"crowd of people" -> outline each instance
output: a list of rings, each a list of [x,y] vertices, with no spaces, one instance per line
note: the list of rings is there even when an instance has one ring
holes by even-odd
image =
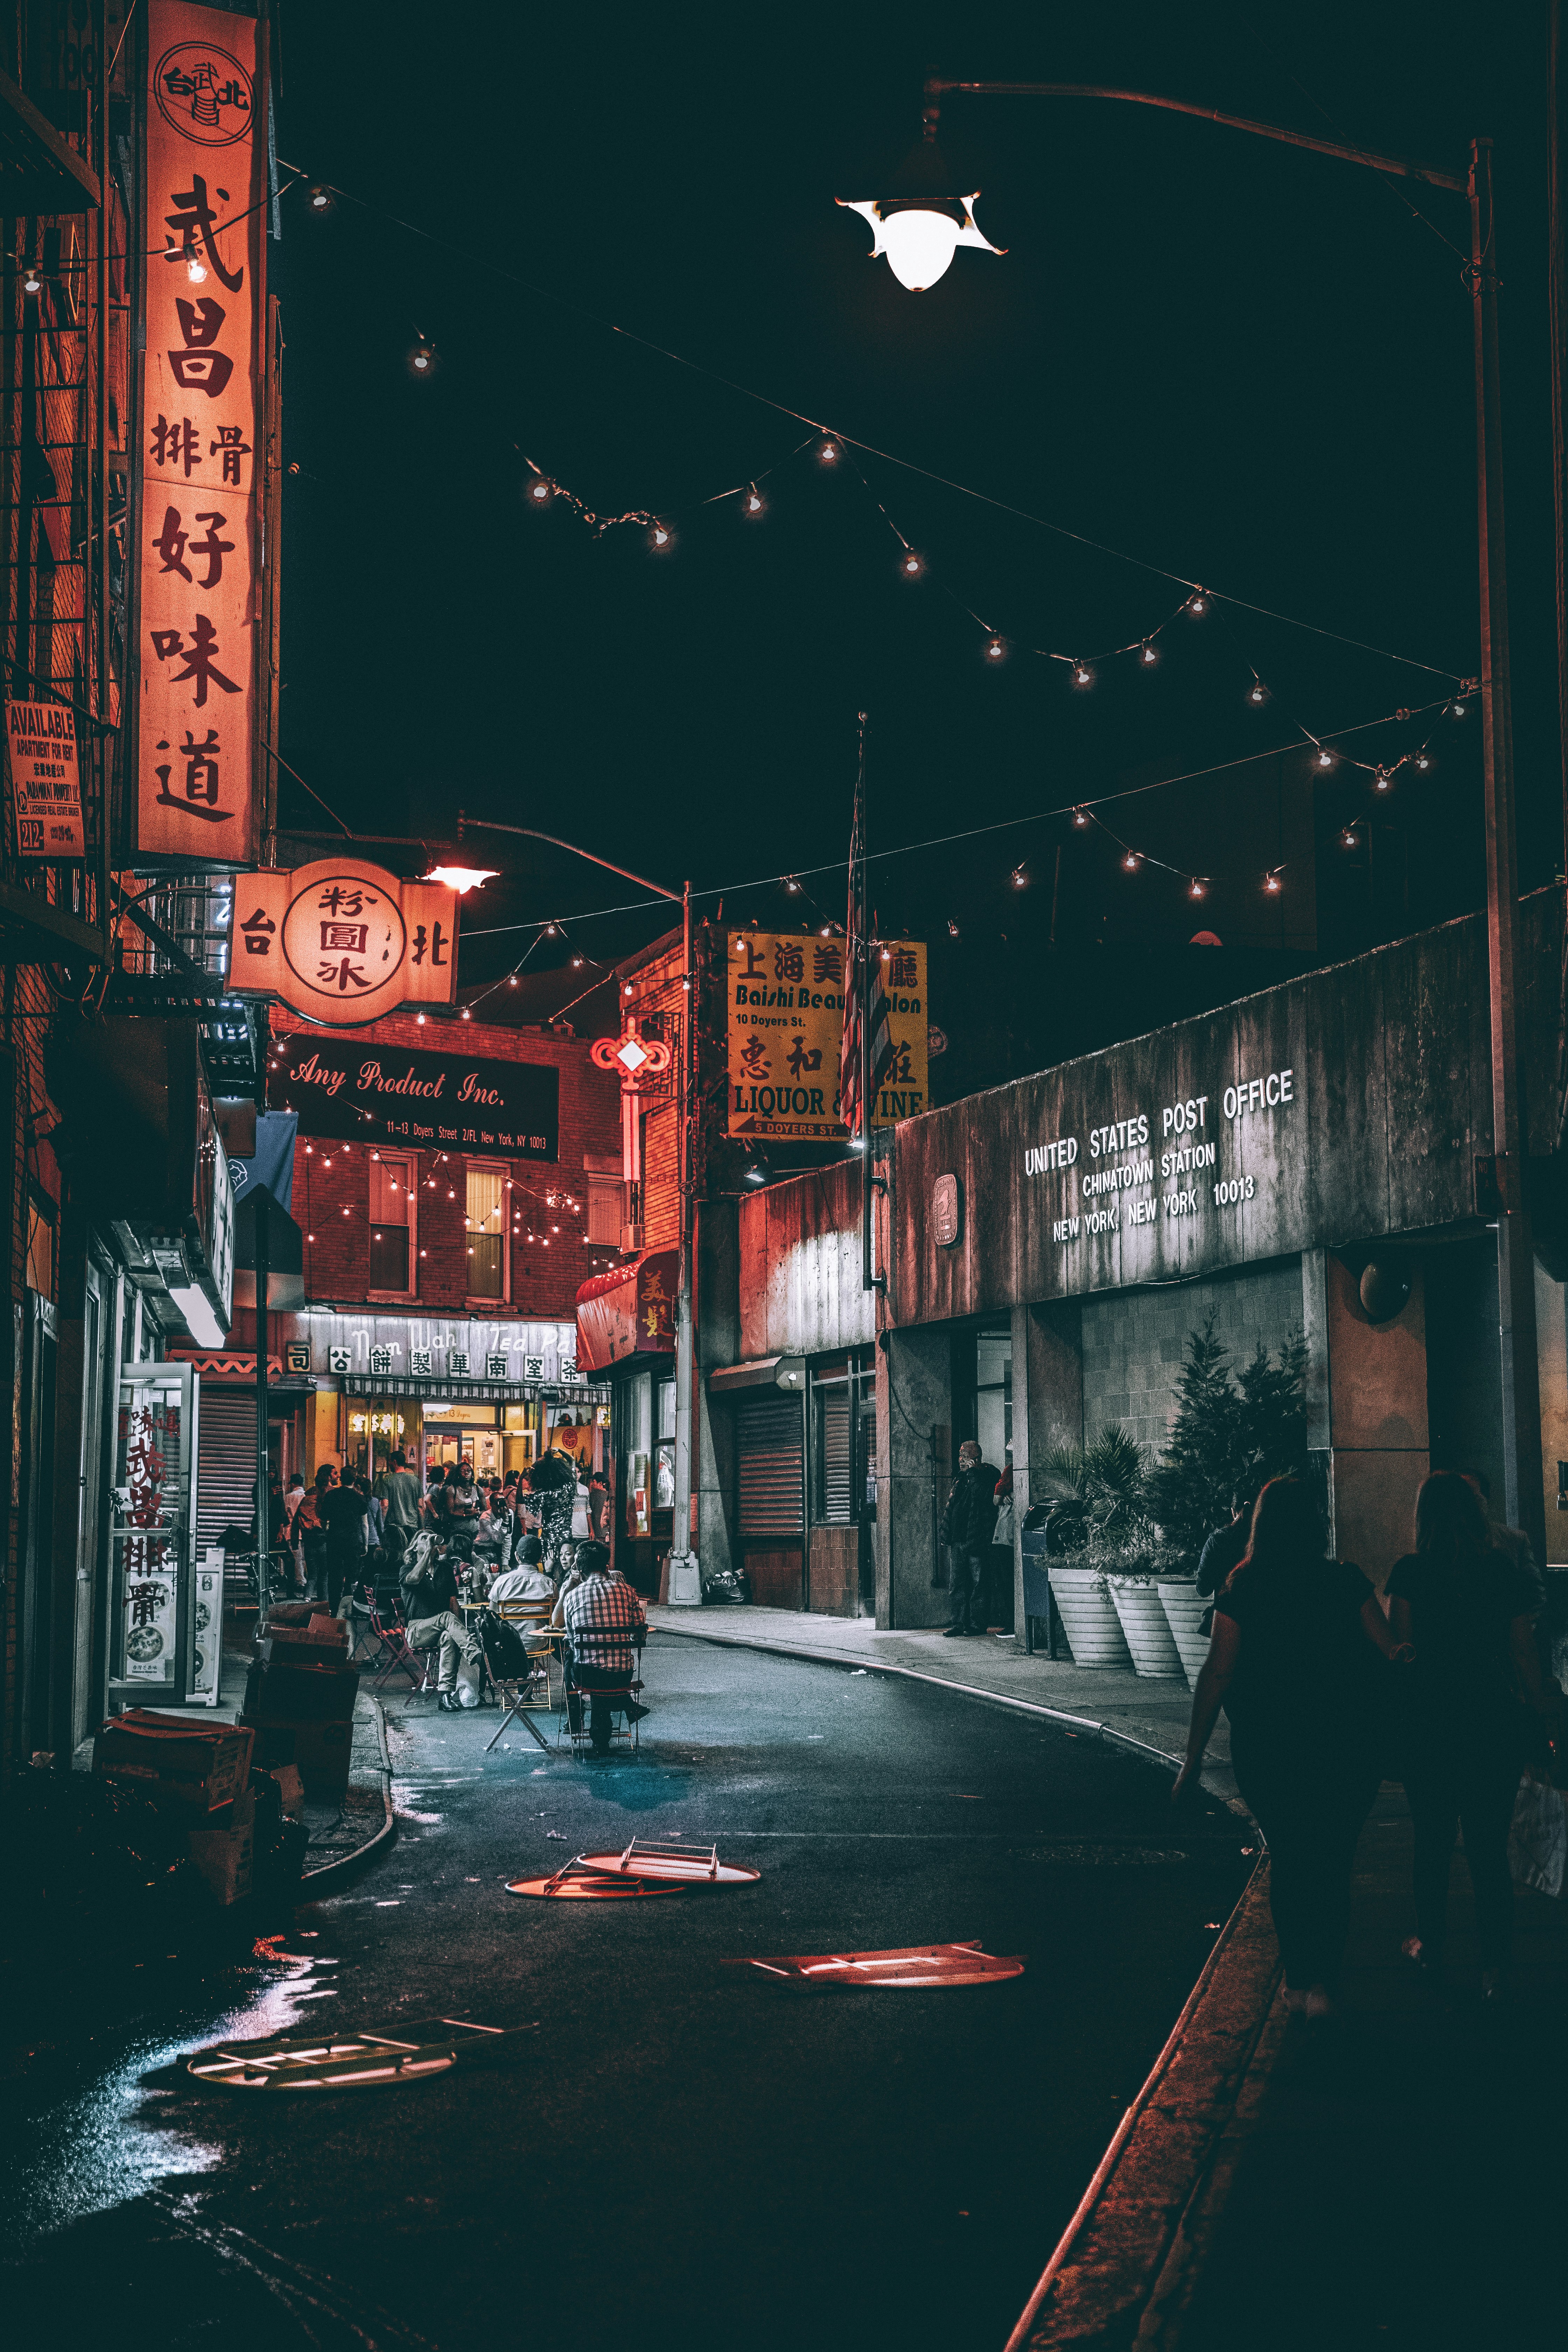
[[[1563,1694],[1543,1671],[1536,1632],[1545,1600],[1543,1580],[1521,1533],[1491,1521],[1485,1478],[1445,1470],[1426,1477],[1417,1493],[1411,1549],[1392,1565],[1381,1596],[1360,1569],[1329,1556],[1316,1496],[1306,1480],[1281,1476],[1237,1501],[1230,1524],[1212,1536],[1199,1561],[1199,1591],[1214,1595],[1210,1648],[1194,1689],[1186,1757],[1173,1790],[1178,1803],[1194,1789],[1221,1706],[1228,1717],[1236,1780],[1268,1842],[1272,1908],[1284,1966],[1287,2007],[1312,2021],[1330,2017],[1349,1924],[1352,1863],[1360,1833],[1383,1779],[1404,1781],[1414,1823],[1414,1932],[1402,1945],[1405,1960],[1435,1984],[1442,1980],[1452,1858],[1459,1829],[1472,1888],[1484,2000],[1507,1996],[1514,1908],[1508,1845],[1516,1796],[1526,1769],[1545,1770],[1563,1729]]]
[[[323,1463],[309,1486],[298,1474],[286,1490],[274,1484],[269,1512],[274,1581],[315,1600],[336,1615],[357,1591],[365,1609],[397,1607],[411,1650],[436,1654],[438,1707],[456,1712],[465,1682],[473,1704],[483,1681],[481,1632],[462,1603],[525,1601],[541,1611],[539,1633],[563,1635],[574,1730],[586,1699],[594,1752],[607,1753],[610,1736],[609,1692],[625,1690],[635,1679],[634,1642],[646,1621],[640,1598],[612,1566],[609,1545],[610,1497],[605,1473],[586,1470],[564,1449],[551,1447],[521,1472],[479,1478],[468,1458],[434,1468],[425,1487],[401,1450],[374,1478],[347,1465]],[[634,1697],[623,1703],[633,1720],[647,1712]]]

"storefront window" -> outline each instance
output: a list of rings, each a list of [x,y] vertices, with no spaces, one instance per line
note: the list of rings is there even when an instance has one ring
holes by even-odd
[[[812,1415],[812,1517],[815,1524],[848,1524],[874,1514],[875,1407],[874,1371],[868,1354],[829,1362],[813,1370],[811,1377]]]
[[[506,1297],[506,1265],[508,1237],[505,1232],[504,1173],[498,1166],[469,1163],[467,1177],[467,1212],[468,1294],[474,1298],[500,1301]]]
[[[646,1536],[651,1534],[652,1487],[651,1434],[653,1405],[651,1375],[645,1373],[635,1376],[623,1384],[624,1454],[626,1468],[626,1524],[628,1536]]]
[[[407,1412],[374,1400],[344,1399],[344,1460],[347,1465],[373,1478],[389,1469],[393,1452],[405,1448],[410,1441]]]
[[[675,1504],[675,1443],[676,1390],[674,1380],[662,1380],[658,1384],[657,1439],[655,1444],[653,1508],[662,1511],[672,1511]]]

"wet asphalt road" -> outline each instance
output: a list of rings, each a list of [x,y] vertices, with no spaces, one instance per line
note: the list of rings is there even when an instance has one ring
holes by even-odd
[[[928,1686],[656,1634],[646,1658],[651,1715],[640,1759],[599,1765],[542,1754],[517,1729],[487,1759],[493,1713],[450,1717],[392,1707],[399,1839],[341,1894],[280,1920],[278,1954],[160,1955],[129,1975],[107,1954],[84,2000],[37,1987],[37,2030],[8,2087],[4,2298],[22,2343],[130,2352],[416,2347],[623,2337],[702,2352],[736,2346],[1000,2347],[1246,1878],[1245,1830],[1216,1808],[1175,1822],[1162,1776],[1118,1750]],[[186,2089],[172,2058],[224,2034],[262,2035],[319,2015],[343,2028],[437,2012],[538,2030],[504,2069],[314,2103]],[[762,1867],[757,1886],[613,1906],[520,1902],[502,1884],[589,1847],[678,1833]],[[1027,1955],[1022,1979],[971,1990],[795,1993],[724,1958],[980,1937],[990,1951]]]

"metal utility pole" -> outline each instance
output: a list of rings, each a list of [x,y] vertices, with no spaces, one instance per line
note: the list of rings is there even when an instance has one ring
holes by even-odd
[[[259,1618],[264,1622],[270,1601],[269,1559],[271,1530],[269,1522],[268,1401],[268,1371],[269,1266],[269,1192],[264,1184],[258,1188],[255,1220],[256,1234],[257,1498],[256,1523],[257,1563]]]
[[[931,76],[924,85],[924,137],[932,152],[943,94],[1110,100],[1170,110],[1467,196],[1470,214],[1469,278],[1473,307],[1479,559],[1480,700],[1483,743],[1493,1138],[1500,1205],[1497,1219],[1497,1265],[1507,1519],[1525,1530],[1543,1558],[1544,1519],[1532,1242],[1525,1183],[1529,1133],[1521,1087],[1516,963],[1518,887],[1503,507],[1498,320],[1499,280],[1491,141],[1472,141],[1468,173],[1373,152],[1163,95],[1094,85],[965,80]]]

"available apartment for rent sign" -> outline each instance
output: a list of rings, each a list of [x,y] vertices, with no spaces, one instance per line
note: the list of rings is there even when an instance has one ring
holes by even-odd
[[[170,0],[150,0],[145,100],[145,232],[140,509],[134,522],[141,602],[136,652],[136,845],[138,855],[245,866],[258,858],[261,404],[267,177],[265,37],[253,19]]]
[[[14,799],[17,855],[26,859],[77,859],[85,856],[76,715],[70,707],[62,703],[7,700],[5,706],[7,751]]]

